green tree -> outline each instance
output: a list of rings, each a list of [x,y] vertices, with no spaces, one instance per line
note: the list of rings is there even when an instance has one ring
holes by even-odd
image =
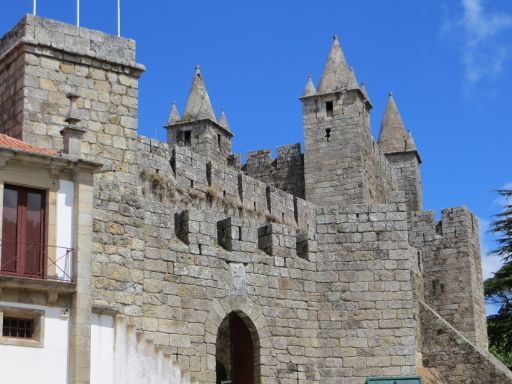
[[[506,190],[499,190],[498,192],[505,200],[503,212],[496,215],[495,219],[491,225],[491,231],[498,235],[497,243],[498,247],[492,253],[500,256],[503,260],[504,264],[493,276],[484,282],[484,289],[487,302],[492,303],[499,306],[498,313],[491,315],[487,318],[490,351],[503,361],[509,369],[512,369],[512,190]]]

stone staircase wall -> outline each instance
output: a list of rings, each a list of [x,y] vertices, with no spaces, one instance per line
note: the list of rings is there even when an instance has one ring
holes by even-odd
[[[115,319],[115,333],[116,331],[114,354],[114,383],[125,384],[193,384],[197,382],[192,380],[188,371],[179,368],[176,361],[170,354],[165,352],[160,348],[155,346],[153,341],[146,337],[142,332],[138,332],[135,326],[129,323],[128,317],[118,315]]]

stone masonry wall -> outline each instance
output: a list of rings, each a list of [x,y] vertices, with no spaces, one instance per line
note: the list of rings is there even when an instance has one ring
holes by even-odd
[[[421,322],[423,339],[423,362],[426,368],[434,368],[449,384],[512,384],[512,373],[491,354],[476,347],[454,328],[427,305],[420,303]]]
[[[366,128],[361,133],[361,150],[363,157],[363,172],[366,201],[374,203],[385,203],[388,195],[391,191],[398,190],[402,191],[406,189],[398,189],[396,181],[390,165],[386,158],[373,138],[370,130],[369,115],[361,113],[366,119],[365,124]]]
[[[305,165],[305,191],[306,198],[320,205],[340,204],[379,203],[384,203],[389,192],[396,189],[391,168],[384,156],[380,152],[371,135],[369,128],[369,111],[358,90],[303,98],[303,112],[305,143],[304,161]],[[327,116],[326,102],[333,102],[333,116]]]
[[[316,356],[316,294],[305,291],[307,284],[303,277],[304,273],[314,273],[314,262],[297,256],[297,232],[314,233],[314,208],[304,201],[294,202],[293,196],[277,190],[270,190],[262,183],[242,175],[230,168],[213,166],[208,177],[207,162],[200,156],[183,147],[175,147],[174,152],[167,150],[167,145],[143,139],[139,143],[137,161],[133,163],[140,186],[128,194],[106,183],[99,183],[95,219],[95,261],[93,270],[96,294],[95,305],[115,309],[131,317],[141,330],[177,358],[181,366],[191,370],[192,375],[201,382],[215,382],[215,345],[217,328],[209,325],[209,318],[215,314],[214,304],[228,300],[230,306],[247,314],[254,323],[259,340],[261,361],[259,368],[262,382],[290,382],[296,375],[289,364],[304,364],[301,369],[305,379],[316,383],[314,367],[308,365],[307,358]],[[220,244],[218,223],[229,218],[236,231],[230,231],[232,251],[226,249]],[[269,225],[272,249],[259,250],[258,230]],[[311,238],[310,251],[313,259],[314,242]],[[257,328],[265,318],[266,327]]]
[[[317,220],[318,244],[317,266],[318,272],[316,290],[325,292],[327,300],[322,306],[324,310],[320,318],[320,333],[323,337],[323,357],[321,371],[327,378],[324,383],[363,383],[365,377],[412,375],[416,372],[416,336],[417,319],[412,290],[411,270],[414,253],[407,242],[407,215],[403,193],[394,193],[389,198],[389,204],[382,204],[343,206],[319,209]],[[326,372],[334,372],[333,377]]]
[[[22,135],[22,118],[24,109],[23,106],[24,101],[23,76],[25,68],[25,60],[21,49],[15,46],[15,42],[19,41],[25,33],[25,26],[20,22],[16,27],[4,36],[0,41],[0,132],[16,138],[21,139]]]
[[[167,141],[171,147],[177,145],[188,145],[196,152],[202,155],[208,160],[211,160],[220,164],[227,164],[227,160],[231,153],[231,138],[227,132],[216,124],[208,120],[200,120],[198,121],[183,122],[167,127]],[[191,144],[186,144],[184,140],[184,131],[191,131]]]
[[[442,221],[436,223],[432,212],[413,212],[411,218],[411,227],[409,237],[411,245],[419,249],[421,253],[424,282],[424,293],[426,302],[454,327],[479,348],[487,350],[487,336],[485,312],[479,243],[478,225],[476,219],[466,207],[442,210]]]
[[[305,150],[304,154],[305,180],[305,191],[306,199],[320,205],[343,204],[355,204],[364,202],[363,179],[361,172],[363,168],[363,161],[360,151],[360,133],[363,128],[363,124],[360,114],[363,107],[363,102],[357,98],[354,92],[311,97],[303,99],[303,117]],[[333,102],[333,117],[326,116],[326,101]]]
[[[387,154],[386,157],[393,170],[397,183],[398,190],[404,191],[406,194],[407,206],[409,211],[418,211],[422,209],[422,194],[421,179],[418,158],[415,152],[407,152],[405,153],[395,153]]]
[[[191,370],[192,376],[202,382],[214,382],[216,336],[223,317],[232,310],[245,314],[257,340],[259,360],[258,368],[262,383],[296,383],[297,375],[305,383],[364,383],[367,376],[415,373],[415,320],[409,268],[411,252],[408,246],[405,202],[399,193],[389,205],[364,205],[320,210],[317,225],[313,205],[228,168],[215,166],[208,172],[207,161],[182,146],[170,150],[163,144],[141,139],[134,168],[138,171],[139,187],[128,195],[106,184],[99,183],[95,220],[95,261],[94,265],[95,305],[115,309],[131,318],[144,333],[175,356],[183,367]],[[306,239],[306,254],[297,242]]]
[[[278,147],[277,152],[277,157],[274,161],[271,156],[271,150],[266,150],[252,151],[247,154],[247,162],[244,166],[244,172],[249,176],[280,189],[300,198],[304,198],[304,158],[301,152],[300,144],[287,145]]]
[[[116,160],[118,155],[105,153],[103,145],[99,146],[99,142],[109,144],[114,149],[125,149],[127,140],[136,137],[138,92],[137,79],[144,67],[135,64],[135,45],[134,41],[29,15],[27,15],[15,29],[15,33],[7,35],[2,41],[0,51],[10,49],[1,59],[8,60],[13,55],[20,55],[18,64],[15,76],[17,89],[22,87],[24,100],[20,103],[19,98],[8,83],[1,87],[0,100],[14,96],[16,100],[8,102],[16,104],[7,109],[7,116],[3,118],[7,131],[19,136],[19,132],[23,130],[23,140],[45,147],[62,149],[62,139],[60,135],[69,104],[66,94],[70,92],[77,93],[80,97],[77,103],[86,129],[87,142],[82,149],[86,154]]]

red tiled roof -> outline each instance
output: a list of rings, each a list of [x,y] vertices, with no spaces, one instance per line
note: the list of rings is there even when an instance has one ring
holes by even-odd
[[[11,137],[4,134],[0,134],[0,148],[6,148],[29,153],[45,155],[54,155],[58,153],[58,151],[44,148],[35,145],[29,144],[17,139]]]

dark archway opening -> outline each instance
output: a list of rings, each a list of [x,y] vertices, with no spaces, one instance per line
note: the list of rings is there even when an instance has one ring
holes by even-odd
[[[232,311],[223,321],[219,327],[216,348],[216,368],[217,384],[256,384],[255,377],[255,351],[253,338],[249,329],[243,319]]]

